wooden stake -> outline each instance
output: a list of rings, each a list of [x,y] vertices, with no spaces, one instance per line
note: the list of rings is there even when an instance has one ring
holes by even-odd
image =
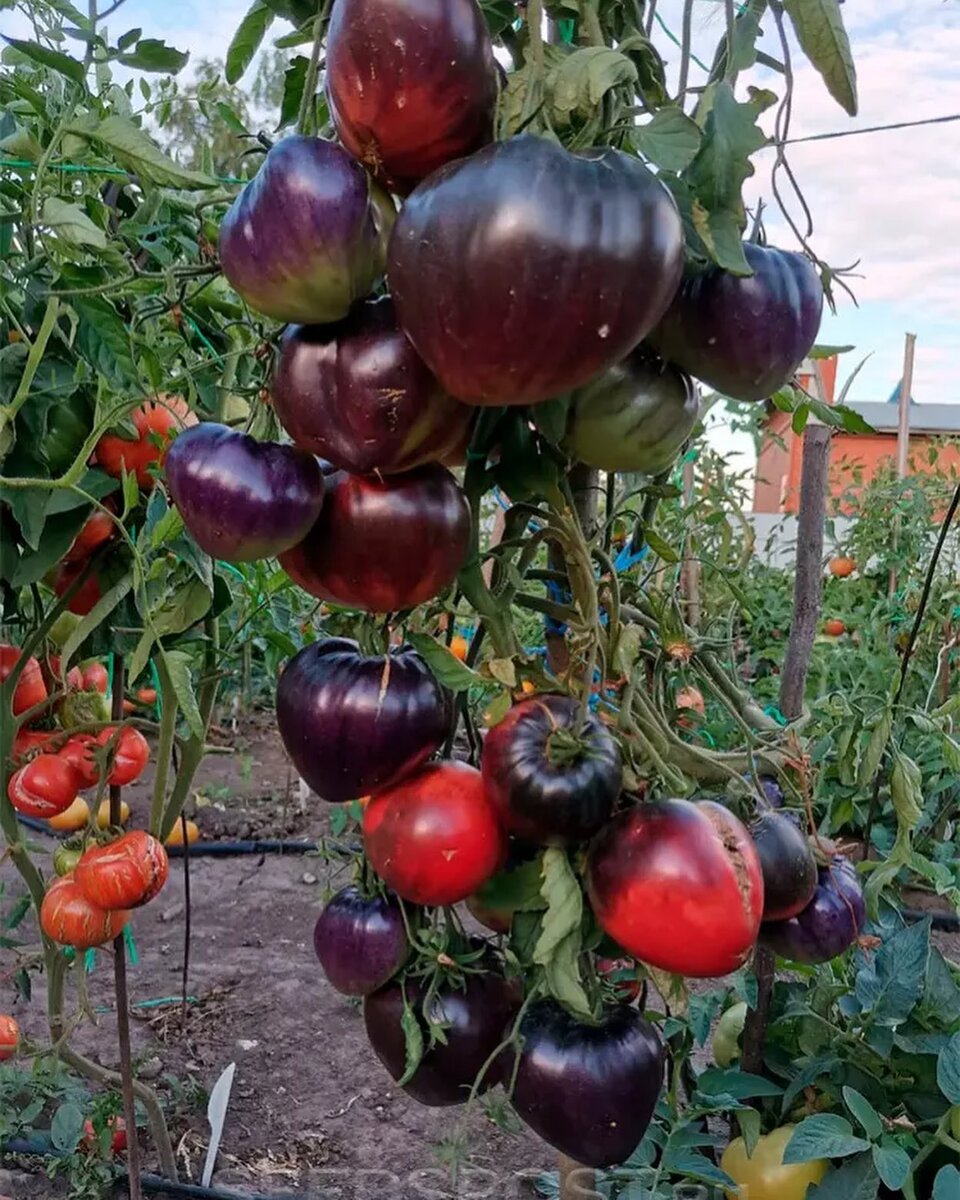
[[[897,454],[897,478],[901,481],[906,477],[908,469],[910,417],[910,400],[912,393],[915,352],[917,334],[907,333],[905,337],[903,369],[899,397]],[[897,578],[895,569],[891,569],[888,586],[888,594],[892,596],[896,592]],[[895,550],[898,543],[900,527],[900,518],[898,513],[894,519],[893,544]]]
[[[686,598],[687,622],[695,630],[699,628],[701,616],[700,593],[700,578],[699,563],[696,559],[692,536],[688,529],[686,538],[682,571],[683,592]],[[684,463],[683,472],[684,507],[689,508],[694,504],[695,480],[695,465],[692,459]]]
[[[599,1195],[596,1191],[596,1176],[594,1170],[579,1163],[565,1155],[561,1154],[558,1161],[559,1185],[559,1200],[594,1200]]]

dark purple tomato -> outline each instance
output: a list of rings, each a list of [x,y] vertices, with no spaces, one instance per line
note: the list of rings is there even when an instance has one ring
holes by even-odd
[[[782,788],[778,780],[772,776],[760,776],[759,778],[764,797],[767,803],[771,808],[778,809],[782,807],[784,802],[784,796]],[[753,783],[752,776],[744,776],[747,781]]]
[[[765,400],[790,380],[815,342],[822,317],[823,290],[814,264],[801,254],[745,242],[744,251],[754,276],[743,278],[713,266],[702,273],[686,275],[669,309],[648,340],[661,356],[723,394],[744,401]]]
[[[456,158],[470,154],[491,139],[498,87],[492,46],[486,23],[476,0],[337,0],[331,17],[326,44],[326,91],[331,114],[342,144],[394,193],[404,195],[435,169]]]
[[[622,763],[618,743],[594,716],[588,716],[578,733],[581,704],[569,696],[544,695],[518,703],[487,734],[483,749],[482,770],[485,788],[508,832],[541,845],[563,845],[591,838],[609,819],[622,785]]]
[[[298,446],[327,459],[343,470],[358,474],[403,472],[454,453],[465,438],[474,412],[445,393],[398,326],[391,298],[382,297],[359,304],[342,323],[324,326],[291,326],[284,335],[272,389],[275,410],[284,428]]]
[[[329,982],[341,993],[354,996],[365,996],[381,987],[400,970],[408,956],[409,949],[402,912],[396,899],[378,894],[367,897],[354,885],[339,890],[330,900],[315,924],[314,945],[317,957]]]
[[[435,1107],[465,1103],[482,1067],[503,1039],[518,1008],[516,992],[502,975],[491,972],[467,974],[462,989],[449,983],[441,987],[430,1005],[431,1020],[445,1024],[444,1040],[427,1049],[413,1077],[404,1086],[404,1090],[422,1104]],[[401,984],[392,983],[365,998],[363,1009],[365,1028],[372,1047],[394,1080],[402,1079],[406,1061],[406,1042],[401,1022],[404,1008]],[[423,983],[409,978],[405,982],[406,996],[421,1025],[425,1045],[429,1045],[427,1026],[423,1016]],[[486,1073],[477,1091],[483,1093],[499,1081],[499,1073],[494,1064]]]
[[[865,925],[866,917],[863,895],[855,868],[851,862],[842,856],[836,856],[830,867],[820,867],[818,883],[812,900],[799,915],[789,920],[764,924],[761,929],[761,941],[781,956],[792,961],[809,964],[826,962],[844,953],[859,937]]]
[[[333,803],[353,800],[390,786],[415,770],[439,748],[449,731],[452,714],[452,700],[414,649],[406,646],[381,656],[364,656],[353,640],[332,637],[303,648],[284,668],[277,687],[276,707],[277,725],[284,745],[300,775],[322,799]]]
[[[434,597],[452,583],[467,557],[470,532],[470,512],[466,497],[448,470],[438,464],[429,464],[408,472],[383,478],[338,473],[326,477],[326,497],[320,516],[304,541],[280,557],[281,564],[297,584],[316,597],[351,608],[381,613],[410,609]]]
[[[215,558],[232,562],[247,562],[278,555],[301,542],[320,514],[324,491],[322,471],[315,458],[292,446],[260,441],[212,421],[187,429],[172,443],[165,457],[165,471],[170,493],[188,531],[201,548]]]
[[[279,140],[267,155],[258,173],[237,197],[220,225],[219,249],[222,268],[230,284],[256,312],[284,322],[323,323],[342,319],[354,302],[368,294],[384,272],[384,249],[392,220],[392,204],[374,186],[362,167],[339,145],[317,138],[294,135]]]
[[[661,1091],[664,1075],[664,1049],[655,1028],[632,1007],[621,1004],[606,1008],[598,1025],[580,1021],[551,998],[533,1002],[521,1022],[519,1062],[512,1100],[516,1112],[539,1136],[560,1152],[588,1167],[603,1167],[623,1163],[639,1144],[648,1126]]]
[[[764,883],[763,921],[783,921],[795,916],[804,910],[813,898],[818,882],[817,864],[808,838],[793,813],[766,810],[751,824],[750,829],[760,860]]]
[[[388,278],[402,328],[449,393],[466,402],[481,405],[529,404],[543,401],[581,385],[620,360],[645,336],[665,311],[681,278],[683,250],[682,226],[675,203],[665,188],[638,160],[608,147],[572,154],[554,142],[527,134],[487,147],[470,157],[442,168],[417,187],[404,204],[389,244]]]
[[[605,471],[625,471],[655,475],[669,468],[699,419],[699,398],[692,380],[678,368],[665,364],[645,349],[639,349],[572,394],[569,410],[565,445],[573,458]]]

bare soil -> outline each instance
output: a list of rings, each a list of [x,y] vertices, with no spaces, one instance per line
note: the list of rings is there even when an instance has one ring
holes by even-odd
[[[171,1124],[183,1179],[198,1180],[207,1144],[206,1095],[228,1062],[237,1067],[214,1185],[245,1193],[386,1200],[447,1196],[503,1198],[530,1193],[532,1178],[555,1165],[553,1152],[531,1133],[504,1133],[479,1109],[425,1109],[398,1089],[369,1048],[358,1006],[328,986],[314,956],[311,934],[334,868],[317,854],[196,857],[190,861],[191,935],[186,1024],[180,1002],[186,914],[183,859],[172,859],[170,880],[158,900],[136,914],[131,925],[139,961],[130,967],[133,1047],[141,1077],[150,1077],[173,1108]],[[271,837],[319,839],[329,832],[327,809],[313,796],[304,805],[271,718],[248,721],[231,741],[232,753],[208,756],[198,774],[192,807],[204,841]],[[87,984],[99,1025],[82,1024],[72,1039],[77,1049],[109,1067],[118,1063],[112,972],[108,955],[100,952]],[[44,988],[37,978],[31,1003],[14,1002],[7,971],[0,971],[0,1011],[13,1011],[27,1036],[45,1041]],[[0,1192],[24,1200],[64,1194],[38,1173],[6,1177],[0,1170]],[[148,776],[125,791],[136,825],[145,825],[151,784]],[[0,913],[21,892],[20,879],[9,863],[2,863]],[[55,838],[29,832],[42,870],[49,875]],[[464,1138],[464,1154],[456,1180],[449,1165],[452,1145]],[[23,942],[36,940],[32,914],[19,929]],[[141,1137],[149,1169],[157,1169],[147,1136]],[[68,988],[68,1013],[77,1007],[76,991]]]

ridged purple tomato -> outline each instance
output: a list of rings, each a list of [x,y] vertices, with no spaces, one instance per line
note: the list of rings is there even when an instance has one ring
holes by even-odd
[[[602,929],[631,955],[652,966],[689,977],[706,978],[723,976],[743,966],[758,937],[764,902],[763,879],[759,857],[746,828],[728,809],[712,801],[669,800],[642,804],[618,814],[592,842],[586,868],[588,891],[594,913]]]
[[[281,423],[298,447],[325,458],[343,470],[357,474],[403,472],[454,453],[466,437],[473,414],[471,409],[446,394],[399,327],[390,297],[382,297],[359,304],[341,323],[324,326],[291,326],[284,335],[272,389],[274,408]]]
[[[399,971],[408,957],[409,951],[405,925],[399,903],[394,897],[377,894],[366,896],[356,886],[348,886],[337,892],[328,902],[316,923],[314,931],[315,952],[328,981],[341,993],[354,996],[365,996],[381,987]]]
[[[866,924],[865,903],[856,870],[850,861],[842,856],[836,856],[830,866],[820,868],[817,887],[812,900],[801,913],[789,920],[764,924],[761,931],[761,941],[779,955],[792,961],[809,964],[826,962],[841,955],[858,939]]]
[[[367,295],[384,273],[384,249],[392,222],[393,204],[372,183],[363,168],[339,145],[317,138],[292,134],[275,143],[257,174],[237,197],[220,225],[219,252],[224,274],[237,293],[257,312],[283,322],[322,323],[341,320],[355,301]]]
[[[166,454],[165,471],[170,493],[187,529],[201,548],[215,558],[231,562],[246,562],[276,556],[301,542],[319,516],[323,499],[323,475],[316,458],[292,446],[260,441],[212,421],[187,429],[175,440]]]
[[[760,859],[764,882],[764,921],[784,921],[801,913],[812,900],[818,884],[817,864],[808,838],[793,813],[771,810],[764,811],[751,825],[750,832]]]
[[[623,1163],[632,1154],[648,1127],[664,1082],[664,1049],[655,1028],[633,1008],[622,1003],[605,1009],[597,1025],[580,1021],[553,999],[536,1000],[521,1020],[519,1062],[511,1103],[522,1120],[550,1145],[577,1162],[594,1168]],[[509,1079],[509,1065],[503,1072]]]
[[[326,91],[331,115],[343,145],[392,191],[403,196],[436,168],[479,149],[491,139],[498,88],[492,44],[484,17],[475,0],[337,0],[332,13],[326,41]]]
[[[424,988],[421,981],[410,979],[404,981],[407,999],[417,1017],[427,1048],[412,1078],[404,1086],[404,1090],[423,1105],[437,1107],[466,1103],[477,1075],[507,1033],[518,1006],[516,992],[502,975],[492,972],[466,974],[462,988],[450,983],[439,988],[428,1009],[433,1022],[445,1025],[444,1039],[429,1047],[427,1025],[423,1015]],[[399,983],[392,983],[365,998],[363,1009],[365,1026],[372,1048],[395,1081],[403,1078],[406,1062],[406,1040],[402,1024],[404,1008],[403,991]],[[499,1072],[492,1066],[486,1073],[477,1091],[482,1094],[499,1081]]]
[[[466,498],[450,472],[438,464],[430,464],[405,473],[384,478],[337,473],[326,477],[326,495],[319,519],[301,543],[279,557],[283,567],[297,584],[313,595],[347,607],[382,613],[410,609],[438,595],[454,581],[467,556],[471,518]]]
[[[488,733],[483,747],[482,771],[485,787],[507,831],[525,840],[544,845],[566,845],[591,838],[608,821],[622,785],[622,764],[619,746],[607,729],[594,717],[589,715],[579,731],[580,702],[568,696],[544,695],[518,703]]]
[[[453,701],[412,647],[391,650],[389,655],[369,656],[362,654],[356,641],[332,637],[303,648],[284,668],[277,687],[276,716],[281,739],[299,774],[322,799],[334,803],[356,799],[393,784],[414,771],[438,749],[449,732]]]
[[[534,404],[584,384],[623,357],[651,330],[669,305],[681,277],[683,252],[682,224],[672,196],[639,160],[607,147],[572,154],[553,141],[522,134],[438,170],[414,190],[404,204],[389,244],[388,278],[402,328],[448,392],[465,402],[481,405]]]
[[[671,306],[648,340],[660,355],[719,392],[742,401],[763,401],[789,382],[815,342],[822,315],[823,291],[816,269],[805,255],[745,242],[744,253],[754,275],[742,278],[716,267],[685,276]]]
[[[656,475],[668,468],[695,427],[699,417],[699,396],[690,377],[672,365],[665,364],[645,349],[639,349],[572,394],[568,413],[565,446],[575,459],[605,471],[624,471]]]

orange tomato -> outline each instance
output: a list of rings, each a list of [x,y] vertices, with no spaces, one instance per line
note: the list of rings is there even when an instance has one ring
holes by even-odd
[[[66,810],[48,819],[47,823],[51,829],[57,832],[75,832],[81,829],[88,823],[90,815],[90,809],[86,800],[79,795]]]
[[[163,844],[168,847],[178,847],[184,845],[183,825],[179,818]],[[191,845],[200,840],[200,830],[196,822],[191,819],[186,820],[186,842]]]
[[[155,473],[161,467],[167,447],[179,431],[198,422],[198,417],[190,410],[183,397],[161,393],[156,399],[147,401],[135,409],[131,415],[138,434],[137,440],[104,433],[95,450],[97,462],[109,474],[119,479],[124,471],[135,472],[140,487],[146,490],[153,488]]]
[[[536,690],[535,684],[529,680],[523,680],[521,684],[521,690],[523,694],[533,694]]]
[[[18,1049],[20,1039],[20,1031],[18,1023],[12,1016],[0,1014],[0,1061],[11,1059]]]
[[[18,679],[12,702],[13,715],[19,715],[43,701],[48,695],[47,688],[44,682],[39,662],[35,657],[29,657]],[[21,654],[20,648],[0,643],[0,683],[4,682],[11,673]]]
[[[97,812],[97,827],[102,830],[107,829],[110,825],[110,802],[107,798],[100,802]],[[130,816],[130,810],[129,806],[125,801],[121,801],[120,806],[120,824],[125,825]]]
[[[675,703],[676,709],[690,709],[701,715],[705,714],[705,701],[702,693],[696,686],[689,686],[681,689],[677,692]]]
[[[833,576],[839,578],[845,578],[850,576],[856,568],[856,564],[852,558],[846,557],[835,557],[829,561],[828,568]]]
[[[465,661],[469,648],[469,641],[460,635],[455,635],[452,639],[449,648],[452,654],[461,661]]]
[[[843,621],[837,618],[829,618],[824,623],[824,633],[829,636],[834,637],[838,637],[846,632],[846,627]]]
[[[45,895],[40,910],[40,922],[43,932],[56,943],[82,950],[102,945],[118,936],[130,919],[127,911],[108,911],[90,903],[81,891],[72,874],[53,880]]]
[[[169,872],[169,861],[166,851],[160,841],[144,830],[132,830],[106,845],[91,846],[75,866],[74,877],[80,890],[91,904],[110,911],[131,909],[142,906],[154,898],[166,883]]]

